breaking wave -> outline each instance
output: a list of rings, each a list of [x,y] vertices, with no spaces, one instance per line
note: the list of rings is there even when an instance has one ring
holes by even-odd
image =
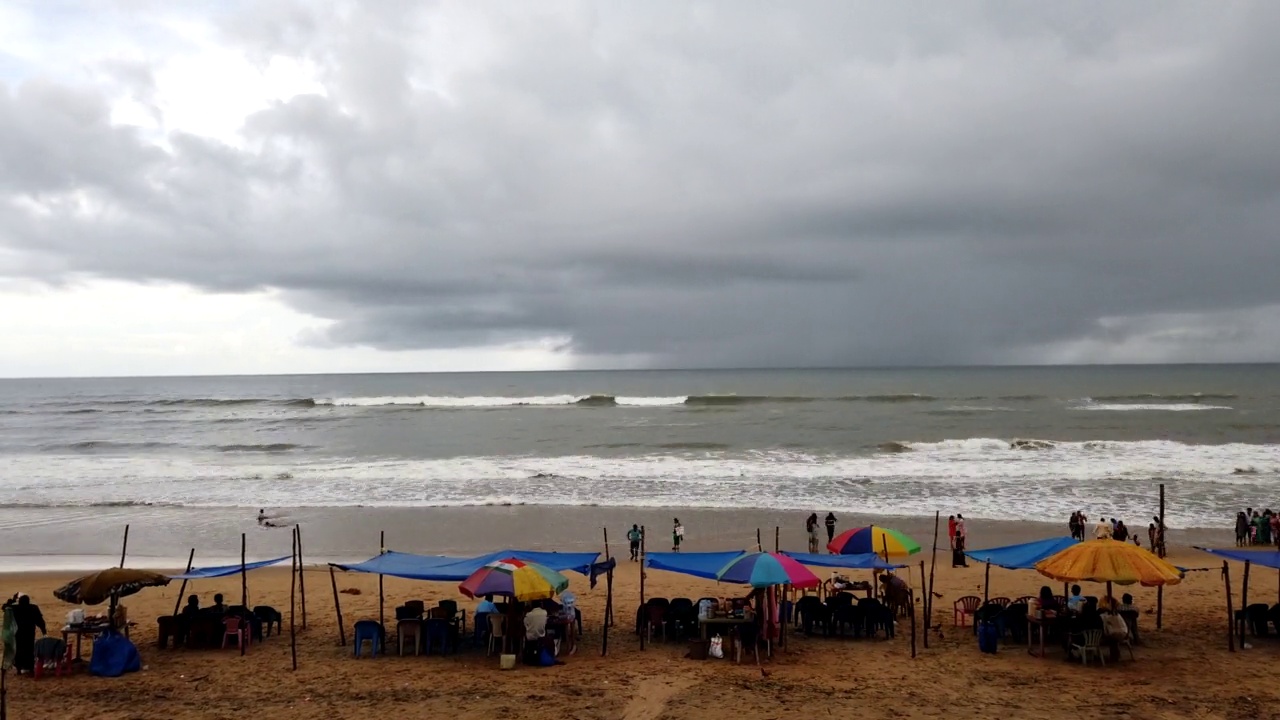
[[[590,407],[661,407],[665,406],[708,407],[727,407],[762,404],[789,404],[827,402],[854,402],[887,403],[932,402],[940,399],[932,396],[912,393],[898,394],[829,397],[807,396],[717,394],[666,396],[628,396],[607,394],[528,396],[511,397],[503,396],[393,396],[318,398],[311,401],[316,406],[355,407],[410,406],[429,408],[474,408],[571,406]]]

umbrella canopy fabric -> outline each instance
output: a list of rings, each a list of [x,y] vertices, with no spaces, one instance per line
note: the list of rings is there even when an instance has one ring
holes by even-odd
[[[110,568],[74,580],[53,592],[54,596],[63,601],[74,604],[96,605],[104,602],[113,597],[122,597],[134,594],[145,587],[164,586],[170,582],[170,577],[161,574],[144,570],[124,568]]]
[[[743,555],[730,561],[715,575],[718,581],[746,584],[754,588],[761,588],[788,584],[802,588],[812,588],[821,584],[820,579],[810,570],[791,558],[779,553],[765,552],[757,552]]]
[[[553,598],[568,588],[569,581],[564,575],[538,564],[511,558],[491,562],[477,570],[459,585],[459,590],[465,595],[472,598],[491,595],[512,597],[519,601],[532,601]]]
[[[1035,567],[1040,574],[1061,582],[1106,582],[1124,585],[1137,583],[1149,587],[1178,584],[1182,580],[1183,572],[1176,567],[1143,548],[1121,541],[1102,539],[1079,543],[1037,563]]]
[[[835,537],[827,546],[828,550],[840,554],[883,554],[887,545],[889,555],[901,556],[919,553],[922,547],[906,534],[889,528],[870,526],[851,529]]]

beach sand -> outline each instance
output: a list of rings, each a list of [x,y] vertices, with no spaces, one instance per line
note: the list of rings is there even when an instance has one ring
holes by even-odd
[[[473,651],[454,656],[352,659],[349,646],[340,648],[328,568],[314,565],[306,570],[308,629],[297,634],[298,671],[291,671],[288,626],[290,575],[287,567],[258,570],[248,575],[249,605],[270,604],[286,612],[285,635],[254,645],[244,658],[234,651],[158,650],[154,617],[172,612],[180,583],[143,591],[125,600],[146,670],[120,678],[9,679],[9,717],[70,719],[323,718],[611,718],[629,719],[834,717],[865,718],[1129,718],[1266,718],[1280,714],[1280,696],[1273,665],[1280,640],[1255,640],[1253,649],[1229,654],[1220,561],[1187,548],[1175,548],[1173,560],[1187,567],[1214,567],[1165,592],[1164,631],[1155,631],[1155,589],[1129,588],[1144,613],[1136,661],[1100,667],[1066,663],[1056,649],[1044,660],[1032,658],[1022,646],[1003,646],[996,656],[980,654],[969,630],[952,627],[952,602],[961,595],[982,593],[983,568],[952,569],[945,549],[938,554],[934,623],[942,626],[912,660],[906,620],[894,641],[789,638],[789,648],[764,664],[685,660],[686,646],[658,641],[642,652],[632,628],[641,577],[636,563],[621,562],[614,583],[617,624],[610,631],[608,656],[599,656],[605,583],[588,590],[585,578],[569,574],[587,625],[578,653],[554,668],[499,671],[497,658]],[[30,592],[54,628],[70,608],[50,595],[74,573],[25,573],[0,575],[3,594]],[[340,595],[345,623],[378,616],[378,577],[338,572],[338,587],[361,592]],[[647,596],[735,595],[740,589],[651,569],[645,580]],[[387,615],[406,599],[460,598],[454,585],[385,579]],[[991,594],[1015,597],[1036,592],[1045,582],[1036,572],[991,570]],[[207,603],[216,591],[235,604],[241,593],[240,577],[193,582],[187,588]],[[1254,571],[1250,597],[1270,604],[1278,591],[1275,570]],[[928,549],[912,558],[911,583],[920,586],[919,560],[928,561]],[[992,537],[1009,538],[975,522],[970,533]],[[1232,566],[1233,587],[1239,599],[1241,567]],[[627,557],[619,536],[612,554]]]

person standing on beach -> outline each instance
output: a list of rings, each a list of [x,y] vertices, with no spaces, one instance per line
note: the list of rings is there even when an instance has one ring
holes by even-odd
[[[954,551],[956,548],[955,542],[956,534],[956,517],[952,514],[948,519],[948,535],[950,548]]]
[[[1166,528],[1158,516],[1153,516],[1153,520],[1156,527],[1155,542],[1153,549],[1156,553],[1158,557],[1163,558],[1166,556]]]
[[[819,538],[818,532],[819,522],[816,512],[810,515],[807,519],[805,525],[808,538],[808,552],[815,555],[818,552]]]
[[[1069,528],[1071,539],[1081,539],[1082,533],[1080,518],[1080,513],[1077,511],[1072,513],[1069,519]]]
[[[680,547],[684,539],[684,529],[677,517],[673,521],[673,552],[680,552]]]
[[[630,547],[630,560],[634,562],[638,560],[640,549],[642,535],[637,523],[632,528],[627,535]]]
[[[20,673],[33,671],[35,662],[35,632],[38,628],[42,634],[47,635],[45,621],[38,606],[32,604],[26,594],[19,593],[16,597],[7,602],[5,606],[11,608],[16,627],[13,665]]]
[[[967,558],[964,553],[966,538],[966,531],[963,516],[957,513],[954,522],[954,534],[952,541],[953,567],[968,567],[967,562]]]
[[[825,519],[825,525],[829,544],[833,542],[834,538],[837,521],[837,519],[833,512],[829,512]]]

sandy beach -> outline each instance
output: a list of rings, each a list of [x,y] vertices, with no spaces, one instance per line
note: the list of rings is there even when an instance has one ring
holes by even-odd
[[[475,650],[452,656],[352,659],[349,647],[340,647],[328,568],[313,564],[306,570],[308,627],[297,634],[299,670],[291,671],[287,616],[286,634],[253,646],[245,658],[232,651],[158,650],[154,617],[172,612],[180,584],[140,592],[126,601],[146,670],[117,679],[98,679],[82,673],[66,679],[10,678],[10,718],[192,719],[255,716],[278,718],[360,718],[389,713],[395,717],[627,718],[631,720],[698,717],[771,718],[799,716],[988,718],[994,716],[1076,719],[1100,713],[1119,718],[1274,718],[1278,700],[1270,661],[1278,641],[1258,640],[1252,649],[1229,654],[1220,562],[1179,544],[1172,559],[1186,567],[1215,569],[1190,573],[1183,585],[1167,590],[1163,631],[1155,631],[1155,589],[1129,588],[1144,611],[1137,661],[1099,667],[1065,663],[1059,650],[1042,661],[1028,655],[1024,646],[1003,646],[996,656],[980,654],[970,631],[952,628],[952,602],[963,594],[981,594],[983,568],[952,569],[940,552],[933,623],[941,626],[913,660],[905,621],[894,641],[790,637],[789,648],[764,665],[685,660],[686,646],[659,641],[642,652],[630,626],[639,595],[639,565],[621,562],[614,583],[617,624],[610,631],[608,656],[600,657],[605,584],[589,590],[585,578],[570,574],[587,626],[579,652],[558,668],[499,671],[497,659]],[[30,592],[54,627],[70,607],[53,599],[51,591],[74,574],[26,572],[0,575],[4,593]],[[341,597],[345,622],[378,617],[377,576],[337,573]],[[648,596],[724,595],[737,590],[686,576],[651,570],[645,582]],[[249,603],[289,607],[289,569],[269,568],[249,574]],[[459,598],[454,585],[387,579],[385,583],[387,612],[407,599]],[[991,596],[1031,594],[1045,583],[1038,574],[995,569],[991,574]],[[973,523],[971,533],[995,543],[1045,535],[1043,527]],[[216,591],[239,601],[240,577],[194,582],[187,589],[207,603]],[[1278,586],[1273,570],[1254,571],[1251,598],[1269,603]],[[912,559],[911,585],[920,586],[919,560],[928,560],[928,549]],[[1232,568],[1238,601],[1240,567]]]

